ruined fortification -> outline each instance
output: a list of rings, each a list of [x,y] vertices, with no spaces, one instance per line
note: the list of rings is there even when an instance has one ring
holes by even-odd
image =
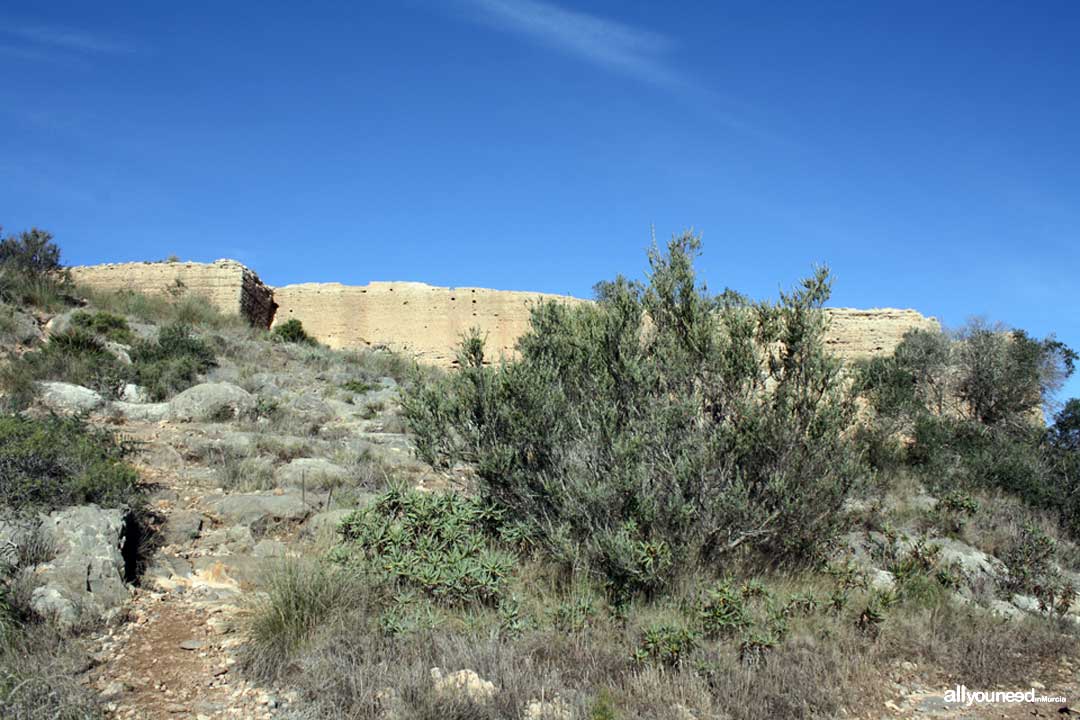
[[[487,336],[487,349],[493,357],[512,353],[516,340],[528,329],[530,305],[540,300],[574,303],[589,302],[568,296],[477,288],[447,288],[412,282],[375,282],[362,286],[348,286],[337,283],[308,283],[272,288],[264,284],[253,271],[230,259],[208,263],[177,262],[112,264],[71,268],[76,283],[102,290],[128,289],[151,294],[186,292],[199,294],[224,312],[242,314],[255,326],[267,327],[296,318],[311,335],[332,348],[384,347],[410,354],[425,363],[451,365],[460,336],[475,326]],[[830,328],[826,343],[838,357],[849,360],[892,352],[907,330],[939,328],[937,321],[913,310],[829,308]]]
[[[144,262],[105,264],[70,268],[73,280],[79,285],[99,290],[127,290],[152,295],[192,293],[205,298],[224,313],[244,315],[254,326],[269,327],[273,320],[276,308],[273,289],[263,284],[255,272],[235,260],[223,259],[210,263],[180,262]]]

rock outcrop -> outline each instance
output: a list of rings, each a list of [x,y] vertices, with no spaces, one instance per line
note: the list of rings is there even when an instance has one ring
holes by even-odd
[[[39,584],[32,592],[31,606],[40,616],[53,619],[62,627],[69,628],[83,621],[107,619],[128,602],[131,594],[125,582],[125,559],[123,553],[126,540],[127,512],[117,509],[102,509],[95,505],[85,505],[52,512],[42,523],[42,530],[48,538],[55,552],[54,559],[35,568],[35,577]]]

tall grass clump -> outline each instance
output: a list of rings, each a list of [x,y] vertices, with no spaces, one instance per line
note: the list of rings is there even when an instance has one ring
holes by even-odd
[[[270,566],[266,575],[264,599],[254,608],[249,629],[249,643],[246,647],[245,664],[256,676],[269,678],[277,676],[297,654],[317,628],[328,623],[335,617],[362,606],[366,591],[348,570],[336,564],[316,560],[287,558]]]
[[[496,366],[486,365],[482,338],[474,334],[463,340],[459,369],[440,380],[419,382],[405,394],[404,409],[423,458],[439,466],[465,460],[476,468],[484,499],[528,527],[528,534],[557,558],[589,565],[619,598],[656,591],[687,563],[712,562],[747,552],[767,556],[775,565],[817,558],[842,528],[841,504],[864,475],[863,459],[846,436],[854,421],[854,398],[823,342],[827,321],[821,309],[831,290],[827,271],[821,269],[777,302],[753,302],[731,291],[713,296],[697,279],[693,265],[701,243],[687,233],[672,240],[665,253],[652,249],[647,282],[618,279],[598,285],[595,305],[540,304],[532,310],[530,330],[518,341],[519,359]]]

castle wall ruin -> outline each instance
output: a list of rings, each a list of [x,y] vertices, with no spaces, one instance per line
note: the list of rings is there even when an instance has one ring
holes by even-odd
[[[179,295],[190,293],[204,298],[225,314],[242,314],[253,326],[270,327],[276,310],[273,289],[263,284],[256,273],[239,262],[225,259],[209,263],[181,262],[141,262],[107,264],[69,268],[75,284],[103,291],[127,290],[148,295]]]
[[[566,296],[479,288],[446,288],[414,282],[373,282],[363,286],[349,286],[338,283],[305,283],[272,288],[262,283],[253,271],[230,259],[209,263],[126,263],[71,268],[76,283],[100,290],[128,289],[146,294],[167,294],[182,286],[182,292],[198,293],[224,312],[240,314],[257,327],[268,327],[293,319],[300,320],[308,333],[329,347],[340,349],[384,347],[414,356],[421,362],[444,366],[452,364],[460,337],[475,326],[486,336],[489,356],[511,355],[516,341],[529,327],[529,306],[541,299],[575,304],[589,301]],[[939,330],[938,322],[913,310],[829,308],[830,328],[825,343],[838,356],[849,361],[892,352],[908,330],[916,329]]]

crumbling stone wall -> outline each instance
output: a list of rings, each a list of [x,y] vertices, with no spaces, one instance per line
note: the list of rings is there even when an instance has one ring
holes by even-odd
[[[542,299],[575,304],[588,301],[565,296],[474,288],[447,288],[412,282],[375,282],[362,286],[348,286],[337,283],[310,283],[271,288],[263,284],[252,270],[233,260],[220,260],[213,263],[124,263],[71,268],[75,282],[105,290],[129,289],[151,295],[174,291],[179,281],[185,292],[198,293],[225,313],[239,313],[260,328],[298,318],[310,334],[332,348],[385,347],[412,355],[422,362],[446,366],[453,362],[458,341],[472,327],[479,327],[487,336],[487,351],[492,358],[512,354],[517,339],[528,329],[530,305]],[[829,308],[831,326],[826,342],[835,354],[848,361],[892,352],[909,329],[938,329],[938,322],[913,310]]]
[[[472,327],[479,327],[487,337],[486,350],[493,359],[512,353],[515,342],[529,326],[529,305],[543,299],[573,303],[586,302],[575,298],[539,293],[502,291],[479,288],[447,288],[412,282],[373,282],[365,286],[347,286],[335,283],[315,283],[291,285],[275,289],[275,299],[279,306],[274,323],[281,323],[293,318],[299,319],[310,334],[331,347],[346,348],[382,346],[416,356],[420,361],[444,366],[452,364],[459,339]]]
[[[918,329],[930,331],[940,331],[940,323],[934,318],[924,316],[916,311],[908,309],[872,309],[826,308],[831,323],[824,344],[837,356],[848,361],[890,354],[894,351],[906,332]]]
[[[193,293],[206,298],[213,305],[226,314],[241,314],[257,327],[269,327],[273,319],[275,308],[272,288],[266,286],[252,270],[233,260],[219,260],[212,263],[176,262],[141,262],[108,264],[70,268],[75,283],[101,290],[129,290],[150,295]]]

